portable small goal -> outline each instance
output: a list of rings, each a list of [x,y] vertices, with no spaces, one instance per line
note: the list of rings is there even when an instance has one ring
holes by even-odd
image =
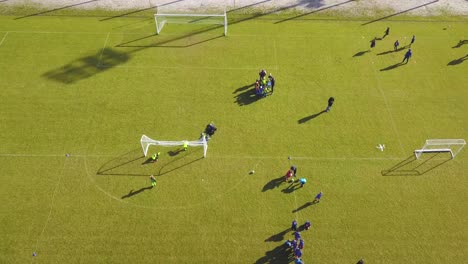
[[[144,155],[147,156],[148,152],[149,146],[154,145],[169,147],[178,146],[182,146],[185,144],[189,145],[187,146],[199,147],[203,146],[204,148],[204,158],[206,158],[207,150],[208,146],[206,138],[207,137],[203,135],[199,140],[189,141],[185,140],[181,141],[164,141],[154,140],[145,135],[142,135],[140,142],[143,150]]]
[[[196,13],[166,13],[168,12],[160,13],[158,9],[157,14],[154,14],[157,35],[158,33],[159,35],[163,28],[167,24],[203,24],[222,25],[224,28],[224,36],[228,35],[227,34],[228,23],[226,11],[225,9],[223,14],[217,13],[218,14]]]
[[[466,141],[463,139],[428,139],[430,140],[426,140],[425,145],[420,149],[415,150],[414,152],[416,159],[419,159],[422,154],[425,153],[432,153],[449,152],[451,155],[452,160],[463,148],[466,144]]]

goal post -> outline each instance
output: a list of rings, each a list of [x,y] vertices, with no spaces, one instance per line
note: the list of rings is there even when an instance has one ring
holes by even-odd
[[[164,141],[156,140],[152,139],[145,135],[142,135],[140,141],[144,155],[145,156],[147,156],[149,147],[152,145],[163,146],[167,147],[182,146],[186,144],[189,146],[198,147],[199,147],[203,146],[204,150],[204,154],[203,157],[206,158],[206,157],[208,146],[205,134],[198,140],[189,141],[185,140],[179,141]]]
[[[222,25],[224,28],[224,36],[227,36],[228,23],[226,10],[224,10],[224,13],[216,13],[212,14],[204,13],[165,13],[161,13],[158,11],[154,16],[156,27],[156,32],[158,36],[166,24],[195,24]]]
[[[414,151],[416,159],[419,159],[423,153],[435,153],[446,152],[450,153],[452,159],[461,151],[466,144],[466,141],[463,139],[427,139],[423,147]]]

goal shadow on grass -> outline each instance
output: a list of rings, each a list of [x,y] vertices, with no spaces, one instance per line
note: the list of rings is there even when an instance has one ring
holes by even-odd
[[[202,155],[198,156],[202,151],[204,149],[195,148],[184,151],[180,154],[176,156],[171,156],[170,154],[174,150],[169,150],[167,155],[163,155],[157,162],[152,162],[146,157],[142,153],[140,148],[138,148],[121,155],[106,162],[100,167],[96,173],[99,176],[142,176],[149,177],[150,175],[159,176],[167,174],[203,159]]]
[[[425,174],[433,170],[451,160],[451,156],[446,154],[436,153],[432,154],[423,154],[423,157],[427,158],[418,159],[413,155],[412,155],[388,169],[381,171],[382,176],[420,176]]]

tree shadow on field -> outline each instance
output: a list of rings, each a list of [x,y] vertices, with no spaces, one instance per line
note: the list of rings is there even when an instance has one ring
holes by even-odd
[[[366,25],[383,20],[384,20],[388,18],[402,14],[410,11],[424,7],[438,2],[440,0],[436,0],[431,2],[430,2],[420,5],[401,11],[395,13],[381,18],[375,19],[371,21],[361,24],[362,26]]]
[[[299,207],[293,210],[292,209],[292,213],[295,213],[308,207],[315,204],[316,203],[310,202],[308,202]]]
[[[277,188],[280,186],[282,182],[284,182],[285,177],[284,176],[280,176],[279,178],[272,179],[272,180],[265,184],[265,185],[262,190],[262,192],[263,192]]]
[[[301,3],[307,3],[306,7],[311,8],[320,8],[312,11],[311,12],[303,13],[299,15],[289,18],[281,20],[277,22],[274,23],[276,24],[281,23],[292,20],[297,20],[306,16],[319,12],[333,8],[352,2],[354,2],[357,0],[350,0],[335,4],[321,8],[319,7],[321,7],[325,5],[322,0],[302,0]]]
[[[135,168],[137,163],[139,165],[140,161],[146,157],[141,153],[141,149],[139,148],[134,150],[133,150],[121,155],[106,162],[98,169],[96,175],[106,175],[129,176],[150,176],[150,174],[141,172],[135,172]]]
[[[353,55],[353,57],[357,57],[362,56],[367,53],[371,51],[369,50],[364,50],[366,51],[361,51],[356,53],[356,54]]]
[[[236,89],[233,93],[233,94],[237,94],[233,97],[235,98],[235,104],[236,102],[239,106],[243,106],[248,105],[255,102],[260,99],[255,93],[254,84],[254,83],[246,85],[245,85]]]
[[[395,64],[379,70],[382,71],[386,71],[394,69],[406,64],[402,63],[404,62],[399,62]]]
[[[22,19],[30,17],[37,16],[56,11],[65,9],[74,7],[79,6],[90,3],[100,1],[98,0],[89,0],[91,1],[87,1],[74,4],[61,7],[53,9],[40,12],[20,17],[15,18],[15,20]],[[2,2],[1,0],[0,2]]]
[[[146,190],[150,190],[154,187],[152,186],[148,186],[150,187],[144,187],[136,191],[130,190],[131,191],[127,194],[121,197],[121,199],[124,199],[129,198],[140,193],[145,191]]]
[[[130,57],[128,53],[120,52],[110,48],[106,48],[96,53],[96,54],[80,58],[56,69],[47,72],[41,75],[49,79],[66,84],[70,84],[93,76],[99,73],[101,73],[128,61]]]
[[[273,249],[273,250],[265,252],[265,256],[261,257],[254,263],[259,264],[273,264],[277,263],[278,264],[282,264],[289,263],[294,261],[294,257],[291,248],[288,248],[283,242],[282,244]]]
[[[319,116],[324,113],[326,113],[325,109],[324,111],[323,109],[322,111],[317,113],[303,118],[298,120],[298,123],[301,124],[305,123]]]
[[[420,176],[425,174],[442,165],[451,160],[451,156],[447,153],[445,157],[440,153],[432,153],[430,154],[423,154],[421,159],[416,159],[415,155],[412,155],[388,169],[381,171],[382,176]]]
[[[448,66],[454,66],[460,64],[464,61],[468,59],[468,54],[460,58],[450,61],[447,65]]]

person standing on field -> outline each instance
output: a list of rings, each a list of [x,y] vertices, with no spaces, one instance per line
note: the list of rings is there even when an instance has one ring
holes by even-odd
[[[271,94],[273,94],[274,90],[275,83],[275,79],[272,75],[271,73],[270,73],[268,78],[271,85]]]
[[[409,46],[411,47],[411,46],[415,41],[415,36],[414,34],[411,40],[411,42]]]
[[[325,111],[328,112],[331,110],[332,105],[333,105],[335,100],[334,97],[330,97],[328,100],[328,105]]]
[[[385,30],[383,38],[384,38],[389,35],[390,29],[388,26],[386,30]]]
[[[410,57],[411,59],[412,53],[411,47],[406,53],[402,62],[402,63],[406,61],[406,64],[407,62],[408,64]]]
[[[394,44],[394,50],[395,52],[398,48],[399,46],[399,42],[397,39],[396,42]]]

